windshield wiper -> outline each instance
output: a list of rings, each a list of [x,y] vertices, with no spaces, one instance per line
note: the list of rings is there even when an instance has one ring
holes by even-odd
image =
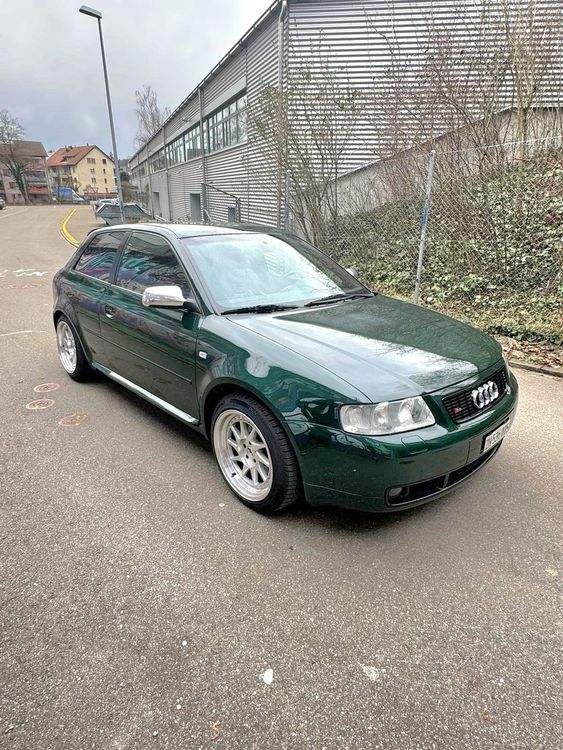
[[[299,306],[295,305],[271,304],[261,304],[252,306],[229,309],[222,312],[221,315],[249,313],[257,312],[258,313],[264,313],[282,311],[290,309],[295,309]]]
[[[327,303],[336,302],[357,298],[364,297],[370,297],[374,295],[370,291],[365,293],[342,293],[330,295],[325,297],[310,301],[303,306],[306,307],[311,307]]]

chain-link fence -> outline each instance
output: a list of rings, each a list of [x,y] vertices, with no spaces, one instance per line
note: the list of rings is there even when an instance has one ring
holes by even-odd
[[[312,239],[343,265],[354,267],[360,279],[372,288],[413,300],[419,268],[420,303],[467,320],[493,333],[524,340],[550,342],[560,347],[563,342],[563,141],[555,138],[452,151],[439,151],[434,154],[411,153],[381,161],[338,180],[338,217],[325,220]]]

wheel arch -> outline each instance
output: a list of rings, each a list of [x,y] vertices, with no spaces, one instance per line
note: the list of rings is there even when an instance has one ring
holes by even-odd
[[[258,401],[275,417],[291,443],[301,475],[301,456],[293,433],[283,418],[283,415],[276,411],[268,400],[264,396],[247,385],[236,381],[227,380],[214,384],[205,394],[202,401],[202,425],[203,431],[206,437],[211,441],[211,419],[216,406],[223,397],[227,395],[239,393],[251,397]]]
[[[71,326],[82,348],[88,362],[90,364],[92,360],[92,355],[90,350],[86,345],[76,322],[73,318],[74,316],[67,311],[57,307],[53,312],[53,322],[55,330],[57,326],[58,322],[61,317],[65,317]]]

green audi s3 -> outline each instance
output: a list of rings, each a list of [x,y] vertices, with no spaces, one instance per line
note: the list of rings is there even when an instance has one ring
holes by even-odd
[[[496,454],[515,416],[518,387],[497,343],[484,333],[446,316],[371,291],[329,257],[302,240],[277,230],[137,223],[93,231],[54,278],[54,321],[59,358],[68,375],[79,382],[101,372],[209,438],[220,470],[231,491],[246,505],[260,512],[276,512],[302,496],[313,505],[329,504],[370,511],[394,511],[427,502],[451,490],[479,470]]]

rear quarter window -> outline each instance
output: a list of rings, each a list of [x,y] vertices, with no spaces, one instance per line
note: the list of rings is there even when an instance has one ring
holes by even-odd
[[[124,232],[105,232],[94,237],[90,243],[85,248],[74,266],[74,270],[102,281],[108,281],[115,258],[124,236]]]

